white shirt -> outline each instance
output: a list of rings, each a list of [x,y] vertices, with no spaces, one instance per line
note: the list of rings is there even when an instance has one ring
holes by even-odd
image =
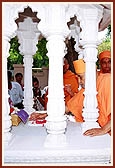
[[[10,91],[9,89],[9,92],[10,98],[14,105],[15,105],[22,102],[23,98],[23,92],[21,86],[18,82],[10,82],[12,83],[12,87]]]

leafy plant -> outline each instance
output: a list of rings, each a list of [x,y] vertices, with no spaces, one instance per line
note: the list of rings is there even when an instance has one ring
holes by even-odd
[[[20,43],[19,45],[17,37],[15,37],[11,39],[9,43],[10,43],[10,48],[9,52],[10,56],[8,58],[8,69],[13,69],[13,64],[23,64],[23,55],[20,54],[19,49]]]
[[[109,25],[107,29],[108,29],[108,31],[106,35],[106,37],[103,41],[98,47],[98,60],[96,64],[98,69],[100,68],[99,65],[99,55],[102,51],[107,50],[111,51],[111,25]]]
[[[38,49],[36,52],[36,53],[33,57],[33,67],[36,68],[40,68],[44,66],[47,67],[49,66],[49,61],[48,56],[46,56],[47,51],[46,46],[47,41],[46,40],[44,37],[43,39],[39,40],[38,44],[36,45]],[[19,48],[20,44],[18,43],[18,39],[19,38],[15,37],[11,39],[10,42],[10,48],[9,52],[10,56],[8,58],[8,69],[13,69],[13,64],[23,64],[23,55],[20,54]]]
[[[37,46],[38,50],[37,50],[35,55],[33,57],[33,67],[36,67],[40,68],[44,66],[47,67],[49,66],[49,59],[47,55],[45,54],[47,54],[47,50],[46,45],[47,42],[45,38],[42,38],[38,43],[36,46]]]
[[[36,52],[36,53],[33,57],[33,67],[36,68],[40,68],[44,66],[47,67],[49,66],[49,59],[47,55],[46,56],[47,52],[47,47],[46,49],[47,40],[45,38],[41,38],[43,39],[39,40],[37,45],[36,45],[38,49]],[[13,64],[23,64],[23,55],[20,54],[19,49],[20,44],[18,43],[18,39],[19,38],[15,37],[11,39],[10,44],[10,48],[9,52],[10,56],[8,58],[8,69],[13,69]],[[99,53],[105,50],[111,50],[111,25],[109,25],[107,29],[108,29],[108,31],[106,35],[106,37],[103,41],[98,47],[98,57],[99,57]],[[97,64],[97,68],[99,68],[99,59],[98,59],[97,63],[95,64]]]
[[[111,37],[111,24],[107,27],[108,31],[106,35],[106,37],[112,38]]]

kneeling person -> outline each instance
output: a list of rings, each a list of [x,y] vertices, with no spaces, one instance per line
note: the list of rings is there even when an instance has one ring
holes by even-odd
[[[85,135],[93,136],[106,134],[107,133],[111,134],[110,129],[111,131],[111,75],[110,73],[106,73],[104,74],[100,74],[100,75],[97,79],[97,89],[98,93],[97,98],[98,103],[99,115],[98,122],[101,127],[102,128],[94,128],[86,131],[84,134]],[[83,60],[82,59],[74,62],[74,66],[76,64],[75,68],[76,72],[80,79],[80,83],[82,87],[82,89],[72,98],[68,101],[66,108],[66,113],[70,112],[74,115],[77,122],[81,122],[85,121],[83,119],[82,113],[84,97],[83,93],[85,90],[85,64]]]

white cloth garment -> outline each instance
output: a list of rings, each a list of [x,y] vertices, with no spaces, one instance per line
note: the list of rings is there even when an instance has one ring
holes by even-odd
[[[42,97],[45,93],[46,94],[48,87],[47,85],[46,88],[45,86],[43,90],[41,90]]]
[[[44,109],[44,108],[40,102],[37,98],[38,97],[34,98],[34,103],[33,108],[37,111],[43,111]]]
[[[10,82],[12,83],[12,87],[11,90],[8,91],[10,96],[10,98],[14,105],[15,105],[22,102],[24,95],[23,97],[23,92],[20,84],[16,82]]]

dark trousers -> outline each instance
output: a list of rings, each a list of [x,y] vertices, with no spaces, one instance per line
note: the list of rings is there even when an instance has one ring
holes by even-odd
[[[19,103],[14,105],[14,107],[17,107],[19,109],[24,109],[24,106],[22,102]]]

